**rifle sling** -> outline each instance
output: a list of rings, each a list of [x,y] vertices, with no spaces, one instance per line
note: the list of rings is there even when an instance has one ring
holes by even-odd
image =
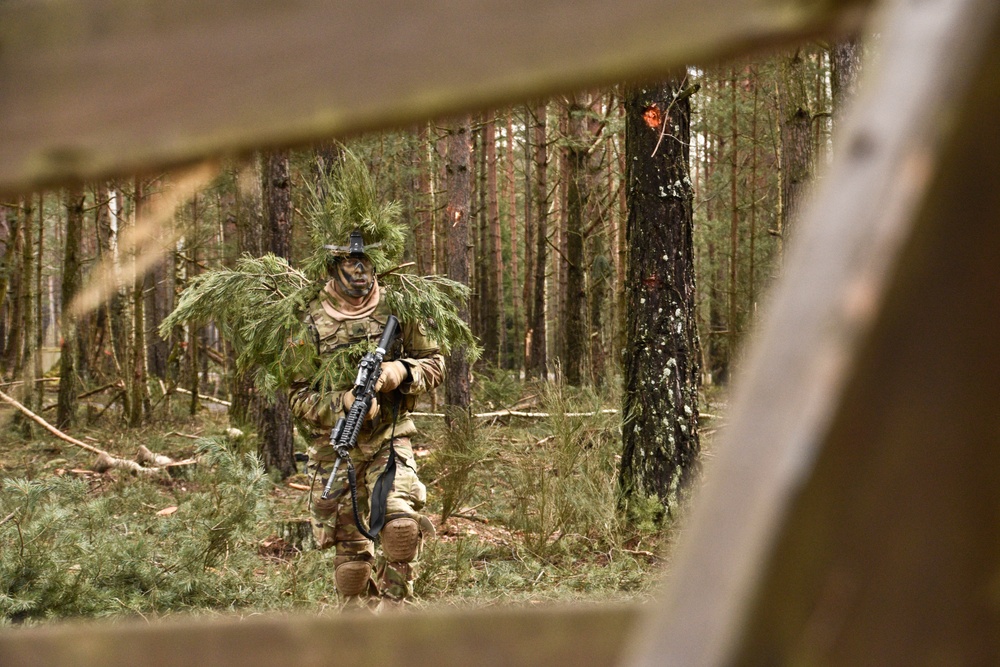
[[[348,467],[348,477],[351,494],[353,511],[356,525],[361,533],[367,538],[374,541],[383,527],[386,519],[387,501],[388,495],[393,486],[396,472],[396,454],[394,446],[394,438],[395,428],[398,418],[398,403],[394,403],[393,410],[393,426],[389,441],[389,456],[386,468],[379,477],[374,486],[370,500],[370,513],[368,530],[363,526],[358,509],[356,474],[353,464],[349,462]]]

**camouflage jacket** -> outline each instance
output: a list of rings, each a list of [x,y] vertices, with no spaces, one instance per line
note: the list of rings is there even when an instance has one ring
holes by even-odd
[[[396,437],[415,434],[416,428],[410,416],[418,395],[440,385],[443,380],[445,367],[444,358],[426,323],[401,322],[401,334],[386,353],[385,361],[398,360],[407,365],[411,379],[392,391],[378,394],[380,409],[373,421],[364,423],[360,439],[370,443],[377,443],[388,439],[393,432]],[[390,313],[384,298],[380,300],[374,311],[367,316],[335,318],[328,313],[320,301],[322,293],[306,307],[305,319],[319,355],[327,355],[339,348],[367,340],[377,341],[381,336]],[[290,401],[293,414],[308,427],[313,438],[328,437],[330,431],[342,412],[341,397],[350,385],[325,393],[320,391],[305,378],[298,378],[290,387]],[[393,431],[393,405],[398,406],[398,417]]]

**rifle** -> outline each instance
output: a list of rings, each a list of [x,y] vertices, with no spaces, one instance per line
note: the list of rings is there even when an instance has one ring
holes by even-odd
[[[378,526],[371,535],[361,523],[357,506],[356,473],[349,451],[356,446],[364,420],[375,399],[375,388],[382,371],[381,364],[387,351],[399,331],[399,321],[395,316],[390,315],[376,350],[365,355],[360,362],[357,377],[352,388],[355,399],[346,415],[339,418],[331,432],[330,440],[337,457],[320,498],[327,500],[339,467],[343,462],[347,466],[352,502],[356,524],[363,535],[373,541],[382,526]]]

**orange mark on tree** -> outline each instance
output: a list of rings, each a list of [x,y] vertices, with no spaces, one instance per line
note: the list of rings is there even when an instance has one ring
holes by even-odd
[[[653,129],[659,129],[662,122],[662,114],[659,108],[656,104],[652,104],[646,108],[643,113],[643,118],[646,124]]]

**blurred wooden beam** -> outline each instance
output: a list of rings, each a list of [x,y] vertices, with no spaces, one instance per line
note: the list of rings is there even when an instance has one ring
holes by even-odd
[[[1000,265],[1000,136],[995,125],[1000,103],[1000,5],[994,0],[895,1],[880,34],[878,68],[865,74],[865,85],[832,170],[808,212],[734,402],[730,423],[675,564],[665,602],[650,619],[631,665],[847,665],[1000,664]]]
[[[356,614],[276,616],[256,616],[241,621],[233,618],[173,620],[146,625],[138,622],[117,624],[77,623],[0,632],[0,655],[4,667],[133,667],[180,667],[193,665],[247,667],[350,665],[354,667],[413,667],[424,664],[439,667],[516,667],[524,665],[545,665],[554,667],[609,666],[615,664],[637,615],[637,608],[617,606],[573,608],[518,609],[388,614],[377,617]]]
[[[658,76],[673,67],[802,37],[857,27],[870,0],[631,0],[609,4],[603,0],[467,0],[459,3],[397,0],[376,3],[258,0],[54,0],[43,2],[11,0],[0,5],[0,192],[22,191],[74,179],[93,179],[173,166],[215,155],[310,141],[410,123],[447,114],[628,79]]]

